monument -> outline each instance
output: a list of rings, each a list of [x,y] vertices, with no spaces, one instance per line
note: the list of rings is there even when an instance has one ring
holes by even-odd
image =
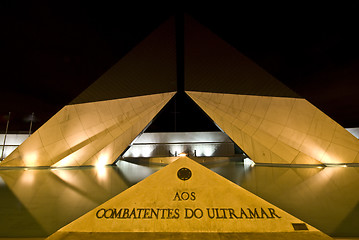
[[[47,240],[103,239],[295,239],[332,239],[318,230],[213,172],[205,167],[186,157],[179,157],[177,160],[101,205],[49,236]]]
[[[299,164],[310,165],[347,164],[359,163],[359,141],[341,126],[306,100],[302,98],[223,40],[189,16],[184,17],[184,44],[183,48],[184,62],[184,91],[255,163],[270,164]],[[109,165],[114,163],[128,148],[136,137],[144,131],[158,113],[179,90],[176,86],[177,78],[178,50],[176,46],[176,31],[174,18],[170,18],[132,50],[68,105],[62,109],[33,134],[1,163],[0,167],[55,167]]]

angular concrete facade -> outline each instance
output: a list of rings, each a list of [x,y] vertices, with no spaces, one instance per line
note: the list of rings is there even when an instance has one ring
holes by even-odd
[[[341,126],[314,106],[287,87],[237,50],[210,31],[191,18],[187,18],[185,22],[185,89],[187,93],[228,136],[256,163],[277,164],[328,164],[359,163],[359,141]]]
[[[296,98],[258,96],[199,92],[193,92],[189,91],[188,94],[240,148],[242,148],[251,159],[257,163],[294,164],[326,164],[359,163],[359,141],[346,130],[337,123],[304,99]]]
[[[185,17],[184,28],[184,88],[187,93],[228,136],[256,163],[297,164],[332,164],[359,163],[359,141],[343,128],[311,104],[202,25],[189,17]],[[176,40],[174,19],[170,18],[82,93],[46,123],[2,162],[0,166],[49,166],[56,167],[112,164],[134,139],[151,121],[177,91],[176,81],[180,81],[177,74]]]
[[[39,166],[63,167],[68,166],[99,165],[106,165],[114,163],[120,155],[151,121],[170,99],[175,93],[165,93],[145,96],[71,105],[66,106],[55,115],[32,135],[1,163],[2,166],[26,166],[30,167]]]
[[[4,167],[37,167],[41,166],[52,167],[108,165],[113,163],[130,144],[145,128],[176,92],[176,51],[174,18],[170,18],[133,49],[70,103],[57,113],[34,133],[0,164]]]

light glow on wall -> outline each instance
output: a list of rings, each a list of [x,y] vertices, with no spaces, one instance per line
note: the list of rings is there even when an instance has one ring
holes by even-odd
[[[215,146],[211,145],[204,145],[202,146],[203,150],[203,156],[209,157],[214,155],[215,150],[216,150]]]
[[[104,153],[101,153],[99,157],[97,163],[96,161],[95,167],[97,174],[98,179],[101,180],[105,180],[107,177],[106,165],[108,160],[109,160],[109,155]]]
[[[38,153],[36,151],[34,152],[29,153],[24,156],[24,160],[25,166],[36,166],[37,164]]]
[[[155,149],[155,146],[151,145],[134,145],[122,156],[127,157],[132,157],[136,158],[141,157],[150,157],[152,156]]]
[[[108,154],[103,154],[104,153],[100,154],[100,155],[95,165],[97,167],[95,168],[100,168],[105,166],[106,165],[109,158]]]
[[[177,145],[169,145],[169,149],[170,153],[174,156],[178,156],[178,154],[179,154],[186,151],[187,150],[183,147],[185,146]]]
[[[180,157],[186,157],[187,155],[187,154],[183,152],[177,155]]]
[[[210,144],[203,144],[201,145],[197,145],[193,147],[193,153],[195,149],[196,151],[196,156],[199,157],[209,157],[213,156],[218,146]]]
[[[220,144],[204,143],[205,144],[199,143],[201,144],[166,144],[160,145],[156,144],[142,145],[133,145],[122,157],[131,157],[135,158],[142,157],[154,157],[159,156],[163,157],[174,156],[179,156],[180,153],[185,153],[192,156],[196,155],[198,157],[209,157],[214,156],[220,147]]]
[[[180,153],[185,153],[190,156],[204,157],[219,156],[233,156],[234,152],[234,146],[228,136],[220,132],[192,132],[188,133],[144,133],[136,140],[123,156],[124,158],[155,157],[166,157],[179,156]]]
[[[74,156],[73,154],[75,153],[71,154],[67,156],[50,167],[61,167],[66,166],[74,162]]]

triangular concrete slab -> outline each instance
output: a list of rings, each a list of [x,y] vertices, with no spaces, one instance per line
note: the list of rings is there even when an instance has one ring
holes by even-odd
[[[269,96],[298,97],[300,96],[297,94],[252,61],[222,39],[201,24],[190,17],[186,15],[184,29],[184,68],[185,90],[190,91],[198,91],[227,93],[253,95]]]
[[[214,93],[187,91],[187,93],[226,134],[256,163],[275,164],[310,164],[315,165],[328,164],[349,163],[358,162],[359,156],[359,141],[337,123],[314,106],[304,99],[297,98],[275,97]]]
[[[70,166],[97,165],[108,165],[114,163],[119,156],[152,120],[156,115],[167,103],[175,93],[171,92],[169,93],[157,94],[88,103],[68,105],[63,108],[27,139],[4,160],[0,164],[0,166],[9,167],[26,166],[30,167],[39,166],[63,167]]]
[[[100,101],[160,93],[176,91],[177,88],[176,56],[175,24],[174,17],[171,18],[162,24],[140,43],[121,59],[71,102],[71,104],[76,104],[88,102]]]
[[[81,217],[50,236],[48,240],[59,239],[180,239],[290,239],[332,239],[309,225],[220,176],[203,166],[188,158],[184,157],[179,159]]]
[[[175,25],[174,17],[172,17],[161,25],[71,102],[69,105],[65,106],[35,132],[3,161],[0,163],[0,167],[37,167],[42,166],[55,167],[107,165],[114,163],[119,156],[152,120],[176,92],[177,88]]]

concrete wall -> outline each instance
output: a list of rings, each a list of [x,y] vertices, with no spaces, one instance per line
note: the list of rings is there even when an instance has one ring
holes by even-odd
[[[221,132],[176,132],[174,133],[145,133],[143,134],[133,142],[131,148],[125,153],[123,157],[164,157],[175,156],[184,152],[192,156],[234,156],[234,144],[227,135]]]

